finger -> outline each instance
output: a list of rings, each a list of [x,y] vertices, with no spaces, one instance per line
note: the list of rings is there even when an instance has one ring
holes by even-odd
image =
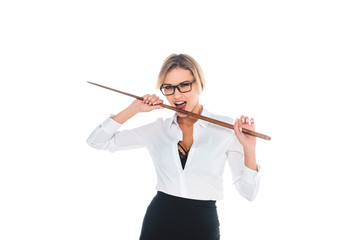
[[[149,100],[149,104],[152,105],[153,105],[153,103],[159,99],[156,95],[151,95],[150,99]]]
[[[243,134],[242,131],[242,121],[244,120],[242,115],[242,120],[239,119],[238,121],[239,123],[239,133],[240,135]]]
[[[143,96],[143,103],[148,103],[148,100],[150,96],[151,95],[147,94]]]
[[[163,102],[162,101],[162,100],[158,98],[157,100],[153,102],[153,105],[157,105]]]
[[[246,125],[246,116],[242,115],[241,118],[240,122],[240,126],[242,127]]]
[[[163,103],[163,100],[159,99],[157,100],[152,104],[154,105],[158,105]]]
[[[237,134],[241,135],[242,133],[242,127],[240,125],[240,120],[241,119],[237,118],[234,125],[234,129],[236,133]]]
[[[150,103],[152,104],[150,105],[157,105],[160,101],[160,99],[158,98],[156,99]]]
[[[234,125],[234,129],[235,133],[238,133],[239,131],[239,118],[236,118]]]
[[[154,99],[153,97],[150,101],[150,104],[154,105],[160,103],[158,102],[162,102],[162,101],[158,96],[154,95]]]
[[[157,96],[154,94],[151,95],[149,94],[145,95],[143,98],[143,102],[146,104],[152,105],[153,102],[156,101]]]
[[[245,118],[245,122],[246,124],[249,123],[249,117],[247,115]]]
[[[240,119],[236,118],[235,120],[234,127],[235,132],[237,130],[239,126],[239,122],[237,121]]]
[[[162,101],[159,97],[156,96],[154,99],[153,98],[149,104],[155,108],[153,109],[159,109],[164,107],[159,104],[163,103],[163,99]]]
[[[254,118],[251,118],[250,121],[250,125],[252,125],[253,127],[254,123]]]
[[[154,105],[159,103],[160,101],[161,103],[161,100],[158,96],[155,102],[154,100],[154,104],[153,102]]]
[[[154,97],[154,95],[149,95],[147,99],[147,103],[150,103]]]

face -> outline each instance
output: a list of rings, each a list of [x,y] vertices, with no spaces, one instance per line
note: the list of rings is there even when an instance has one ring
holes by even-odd
[[[199,102],[199,87],[197,82],[192,83],[192,90],[188,92],[183,93],[179,92],[179,90],[175,88],[175,91],[173,95],[165,96],[170,104],[175,107],[192,112],[199,113],[201,108]],[[191,83],[195,79],[191,72],[191,71],[180,68],[174,68],[166,74],[163,86],[170,85],[174,86],[183,83]],[[183,118],[188,116],[177,112],[177,115]]]

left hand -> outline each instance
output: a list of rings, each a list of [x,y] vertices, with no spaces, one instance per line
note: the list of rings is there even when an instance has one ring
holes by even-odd
[[[238,117],[236,120],[234,126],[235,133],[240,143],[243,145],[244,149],[254,150],[255,149],[256,141],[256,137],[246,134],[245,135],[242,131],[242,128],[245,128],[250,130],[255,131],[254,119],[252,117],[249,121],[249,117],[247,116],[242,115],[240,119]]]

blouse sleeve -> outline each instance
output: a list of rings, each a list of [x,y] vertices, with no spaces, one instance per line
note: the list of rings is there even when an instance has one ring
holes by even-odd
[[[103,150],[107,150],[111,152],[121,150],[145,147],[147,143],[147,138],[145,137],[150,135],[155,123],[148,124],[134,129],[128,130],[117,131],[122,125],[111,118],[112,115],[101,124],[96,127],[90,135],[87,140],[88,145],[94,148]]]
[[[259,186],[260,178],[258,171],[253,170],[245,166],[244,159],[244,152],[242,146],[234,134],[233,139],[229,147],[226,152],[229,165],[232,175],[233,182],[238,192],[244,197],[250,201],[254,200],[257,194]],[[258,164],[256,169],[260,170],[260,166]]]

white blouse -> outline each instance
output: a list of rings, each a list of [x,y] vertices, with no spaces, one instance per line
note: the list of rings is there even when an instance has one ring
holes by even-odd
[[[233,130],[222,127],[199,119],[193,126],[193,143],[188,154],[185,167],[183,170],[181,163],[178,150],[178,142],[182,140],[182,131],[177,122],[177,114],[175,113],[173,117],[165,119],[159,118],[155,122],[130,130],[126,129],[118,131],[122,124],[118,123],[109,117],[93,131],[86,142],[93,148],[108,150],[112,152],[119,150],[146,147],[151,155],[157,175],[158,182],[156,186],[157,190],[168,194],[185,198],[204,200],[219,200],[223,199],[223,173],[226,160],[228,161],[233,178],[234,184],[237,190],[242,196],[251,201],[255,199],[258,190],[260,178],[257,171],[251,169],[245,166],[243,148],[236,136]],[[202,115],[206,116],[230,123],[236,122],[228,117],[212,114],[203,108]]]

